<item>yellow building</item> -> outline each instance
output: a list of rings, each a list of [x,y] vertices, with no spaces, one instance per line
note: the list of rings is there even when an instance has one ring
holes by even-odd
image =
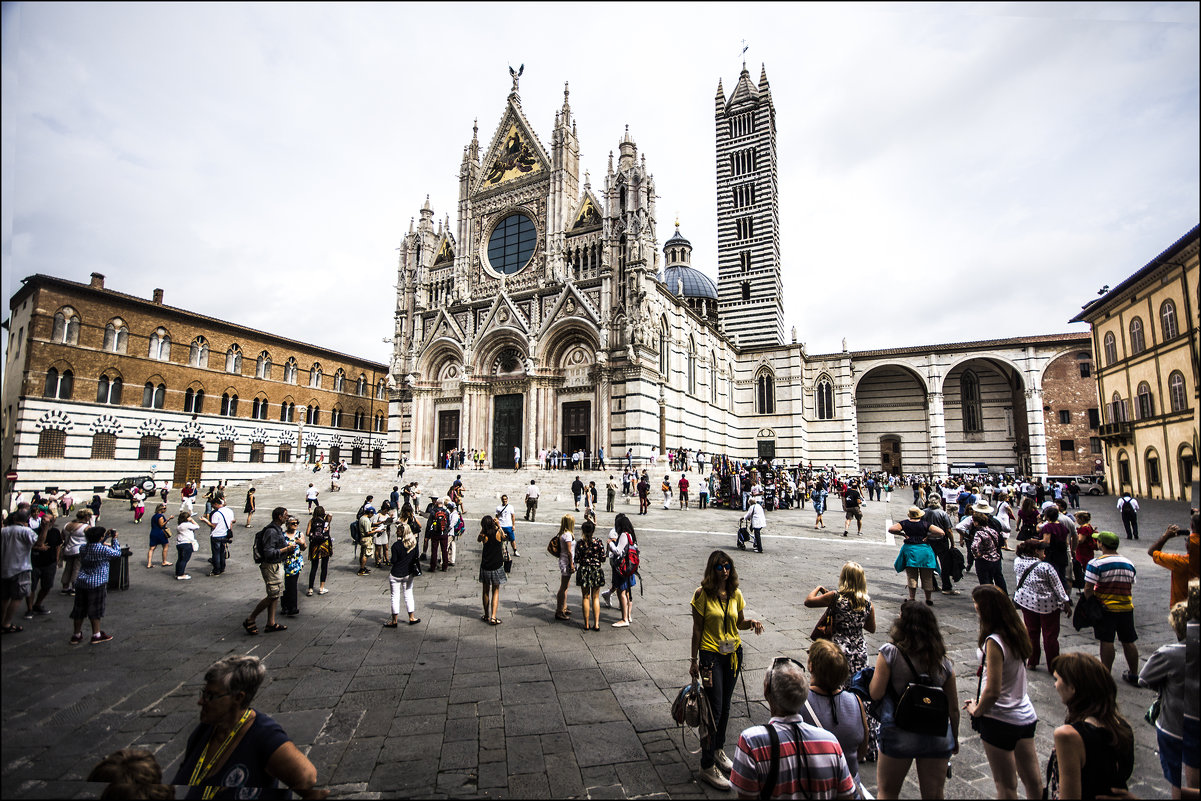
[[[1197,226],[1153,260],[1103,296],[1087,304],[1071,322],[1087,321],[1091,326],[1098,391],[1102,408],[1100,435],[1104,443],[1108,482],[1116,493],[1129,489],[1135,496],[1197,502],[1199,403],[1199,284],[1198,231]]]

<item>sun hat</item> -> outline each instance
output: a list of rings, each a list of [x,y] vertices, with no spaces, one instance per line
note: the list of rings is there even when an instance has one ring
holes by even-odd
[[[977,513],[990,515],[994,513],[995,509],[985,501],[981,500],[976,502],[971,508],[972,513]]]
[[[923,515],[923,511],[919,507],[915,506],[911,506],[908,510],[908,518],[911,520],[916,520],[921,519]]]

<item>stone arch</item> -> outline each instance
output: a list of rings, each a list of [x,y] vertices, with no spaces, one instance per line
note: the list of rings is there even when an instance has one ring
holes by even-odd
[[[1027,459],[1032,458],[1027,399],[1027,381],[1021,370],[1010,359],[994,353],[984,352],[963,355],[943,372],[944,423],[948,466],[958,463],[984,463],[993,473],[1009,466],[1025,472]],[[974,385],[964,383],[964,377],[970,374],[976,379]]]
[[[512,328],[493,329],[477,349],[473,369],[476,374],[482,376],[492,375],[495,360],[504,352],[509,349],[515,350],[522,361],[529,358],[525,338],[520,332]]]
[[[883,469],[883,443],[888,442],[889,470],[894,462],[908,472],[933,473],[934,459],[930,418],[929,385],[925,377],[913,366],[902,361],[889,361],[875,364],[858,376],[852,387],[853,408],[846,410],[856,418],[858,465],[871,470]],[[835,464],[841,458],[841,451],[832,447],[828,455],[815,453],[814,460]],[[836,408],[840,402],[838,384],[833,375],[826,373],[834,384],[834,400]],[[836,414],[832,421],[817,421],[824,428],[836,423],[841,418]],[[815,448],[829,438],[813,438]]]
[[[1056,351],[1053,355],[1046,359],[1037,373],[1038,379],[1038,387],[1043,387],[1046,374],[1052,364],[1065,357],[1071,356],[1076,362],[1076,354],[1083,352],[1088,353],[1090,361],[1095,362],[1095,358],[1092,352],[1091,344],[1086,344],[1080,346],[1068,348],[1062,348]]]
[[[429,380],[435,380],[447,361],[454,361],[462,365],[463,359],[463,352],[459,343],[449,338],[441,337],[432,341],[425,350],[418,362],[417,369],[418,375]]]
[[[542,340],[537,357],[540,364],[552,368],[562,367],[564,358],[577,346],[582,346],[591,351],[590,357],[599,349],[599,330],[590,322],[577,317],[558,321],[549,328]]]

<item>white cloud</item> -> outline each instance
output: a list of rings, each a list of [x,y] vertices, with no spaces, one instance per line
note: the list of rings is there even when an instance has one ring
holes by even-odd
[[[476,117],[482,146],[490,141],[509,90],[508,65],[527,64],[521,84],[523,107],[545,144],[567,80],[585,168],[597,189],[627,123],[658,183],[660,242],[670,236],[677,213],[700,268],[716,275],[712,110],[717,82],[733,90],[744,36],[752,79],[765,61],[777,110],[786,319],[813,352],[860,348],[1060,331],[1102,283],[1116,284],[1198,221],[1198,14],[1196,4],[637,5],[482,5],[6,4],[3,53],[4,293],[10,296],[22,276],[41,271],[85,282],[92,269],[106,273],[110,287],[142,295],[162,285],[168,303],[386,362],[391,331],[397,244],[428,194],[438,221],[456,209],[460,160]]]

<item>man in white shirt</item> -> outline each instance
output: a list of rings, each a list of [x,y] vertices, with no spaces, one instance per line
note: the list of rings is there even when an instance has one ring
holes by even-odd
[[[532,522],[536,520],[536,514],[540,490],[536,484],[535,480],[531,479],[530,484],[526,491],[525,495],[526,509],[525,520]]]
[[[306,492],[306,500],[310,512],[317,501],[319,492],[315,487],[313,483],[310,483]]]
[[[516,548],[514,519],[515,513],[512,506],[509,504],[507,495],[502,495],[501,500],[501,505],[496,508],[496,522],[503,532],[505,537],[512,543],[514,551],[514,556],[521,556]]]
[[[520,471],[521,463],[521,451],[520,447],[516,446],[514,448],[514,472]]]
[[[213,569],[209,576],[221,576],[226,568],[225,549],[227,542],[232,541],[232,528],[235,521],[235,515],[225,504],[224,495],[218,494],[213,498],[213,508],[209,516],[201,519],[211,528],[210,544],[211,548]]]

